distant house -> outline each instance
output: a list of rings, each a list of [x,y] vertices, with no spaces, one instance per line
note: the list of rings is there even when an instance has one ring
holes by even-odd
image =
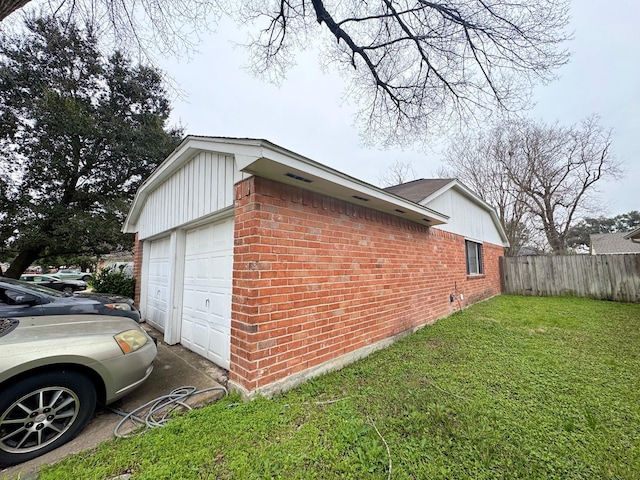
[[[383,190],[264,140],[188,136],[139,188],[123,229],[137,235],[135,256],[136,298],[144,319],[164,333],[165,343],[179,343],[229,370],[229,386],[248,396],[278,392],[310,377],[342,366],[460,308],[500,293],[499,259],[508,243],[493,209],[455,179],[417,181]]]
[[[590,234],[590,251],[591,255],[604,254],[633,254],[640,253],[640,228],[631,232],[623,233]]]
[[[630,240],[635,243],[640,243],[640,228],[638,228],[626,234],[624,238]]]

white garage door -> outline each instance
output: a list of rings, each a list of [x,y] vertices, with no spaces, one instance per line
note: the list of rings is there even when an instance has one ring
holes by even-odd
[[[187,231],[184,271],[184,289],[181,334],[181,344],[225,368],[229,368],[230,331],[233,253],[233,217]]]
[[[146,299],[144,315],[146,320],[156,328],[164,332],[167,321],[168,315],[170,268],[170,237],[166,237],[158,240],[151,241],[149,245],[149,257],[148,266]]]

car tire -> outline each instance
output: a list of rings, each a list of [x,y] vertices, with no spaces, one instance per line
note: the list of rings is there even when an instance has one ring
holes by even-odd
[[[97,397],[95,386],[86,375],[70,370],[60,370],[35,374],[5,388],[0,398],[0,467],[14,465],[35,458],[60,446],[72,439],[86,424],[94,412]]]
[[[64,288],[63,286],[62,292],[68,295],[72,295],[74,291],[73,287],[69,286],[65,286]]]
[[[90,275],[85,275],[81,277],[81,280],[87,282],[89,282],[92,278],[92,276]]]

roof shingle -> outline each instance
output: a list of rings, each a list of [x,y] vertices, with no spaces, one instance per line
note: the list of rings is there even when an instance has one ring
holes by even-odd
[[[417,203],[430,196],[434,193],[455,180],[456,179],[420,179],[390,187],[383,188],[388,192]]]
[[[640,253],[640,244],[624,238],[629,232],[624,233],[615,233],[593,234],[590,235],[591,247],[591,252],[597,254],[613,254]]]

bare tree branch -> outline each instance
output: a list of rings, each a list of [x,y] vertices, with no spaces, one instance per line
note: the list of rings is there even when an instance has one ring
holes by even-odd
[[[51,16],[67,23],[72,23],[100,26],[99,36],[106,49],[116,49],[134,54],[153,62],[157,54],[179,56],[192,54],[200,40],[202,33],[209,32],[221,14],[227,9],[226,0],[25,0],[0,0],[0,19],[3,23],[20,20],[20,16],[13,12],[22,8],[25,15]],[[19,5],[13,8],[14,3]]]
[[[440,0],[383,0],[334,2],[326,0],[291,0],[286,3],[287,12],[279,0],[247,0],[239,15],[257,20],[266,19],[268,27],[250,43],[253,71],[271,79],[277,74],[283,75],[289,65],[300,34],[309,35],[313,28],[309,11],[317,24],[324,25],[328,35],[322,56],[339,67],[351,81],[349,95],[360,107],[358,119],[370,140],[384,145],[408,143],[439,127],[447,127],[452,121],[461,122],[491,114],[496,108],[506,111],[517,111],[527,106],[531,87],[536,83],[554,79],[553,71],[569,59],[561,44],[569,37],[564,31],[567,25],[568,2],[564,0],[492,0]],[[271,21],[283,16],[289,18],[285,31],[279,23]],[[273,48],[273,38],[278,38],[278,48]]]
[[[528,120],[504,122],[485,134],[463,136],[451,144],[444,161],[450,170],[443,172],[447,176],[455,175],[481,194],[485,200],[496,208],[503,223],[512,246],[523,244],[517,239],[523,228],[532,231],[538,229],[544,234],[547,244],[555,254],[566,253],[568,233],[579,215],[592,214],[597,191],[596,184],[602,179],[618,177],[622,171],[620,162],[616,161],[611,152],[612,134],[601,127],[597,116],[592,116],[583,121],[581,125],[568,127],[538,123]],[[532,241],[531,237],[520,240]],[[520,225],[520,231],[513,228]],[[512,249],[511,255],[518,251]]]
[[[393,186],[408,182],[416,179],[417,175],[411,163],[412,162],[403,162],[396,160],[378,179],[381,186],[386,187]]]
[[[32,0],[0,0],[0,15],[25,5],[83,24],[101,25],[100,38],[124,51],[136,51],[151,61],[156,53],[175,55],[187,54],[195,49],[201,33],[206,32],[221,14],[230,13],[241,23],[255,23],[254,36],[249,42],[250,62],[253,71],[271,81],[279,82],[294,63],[296,53],[320,40],[320,56],[322,63],[338,70],[349,80],[346,95],[358,106],[357,121],[369,142],[386,146],[407,144],[445,130],[453,124],[463,125],[472,120],[484,121],[497,111],[514,112],[528,107],[532,86],[552,80],[556,69],[568,61],[569,56],[563,45],[570,37],[567,33],[569,0],[244,0],[237,2],[222,0]]]

